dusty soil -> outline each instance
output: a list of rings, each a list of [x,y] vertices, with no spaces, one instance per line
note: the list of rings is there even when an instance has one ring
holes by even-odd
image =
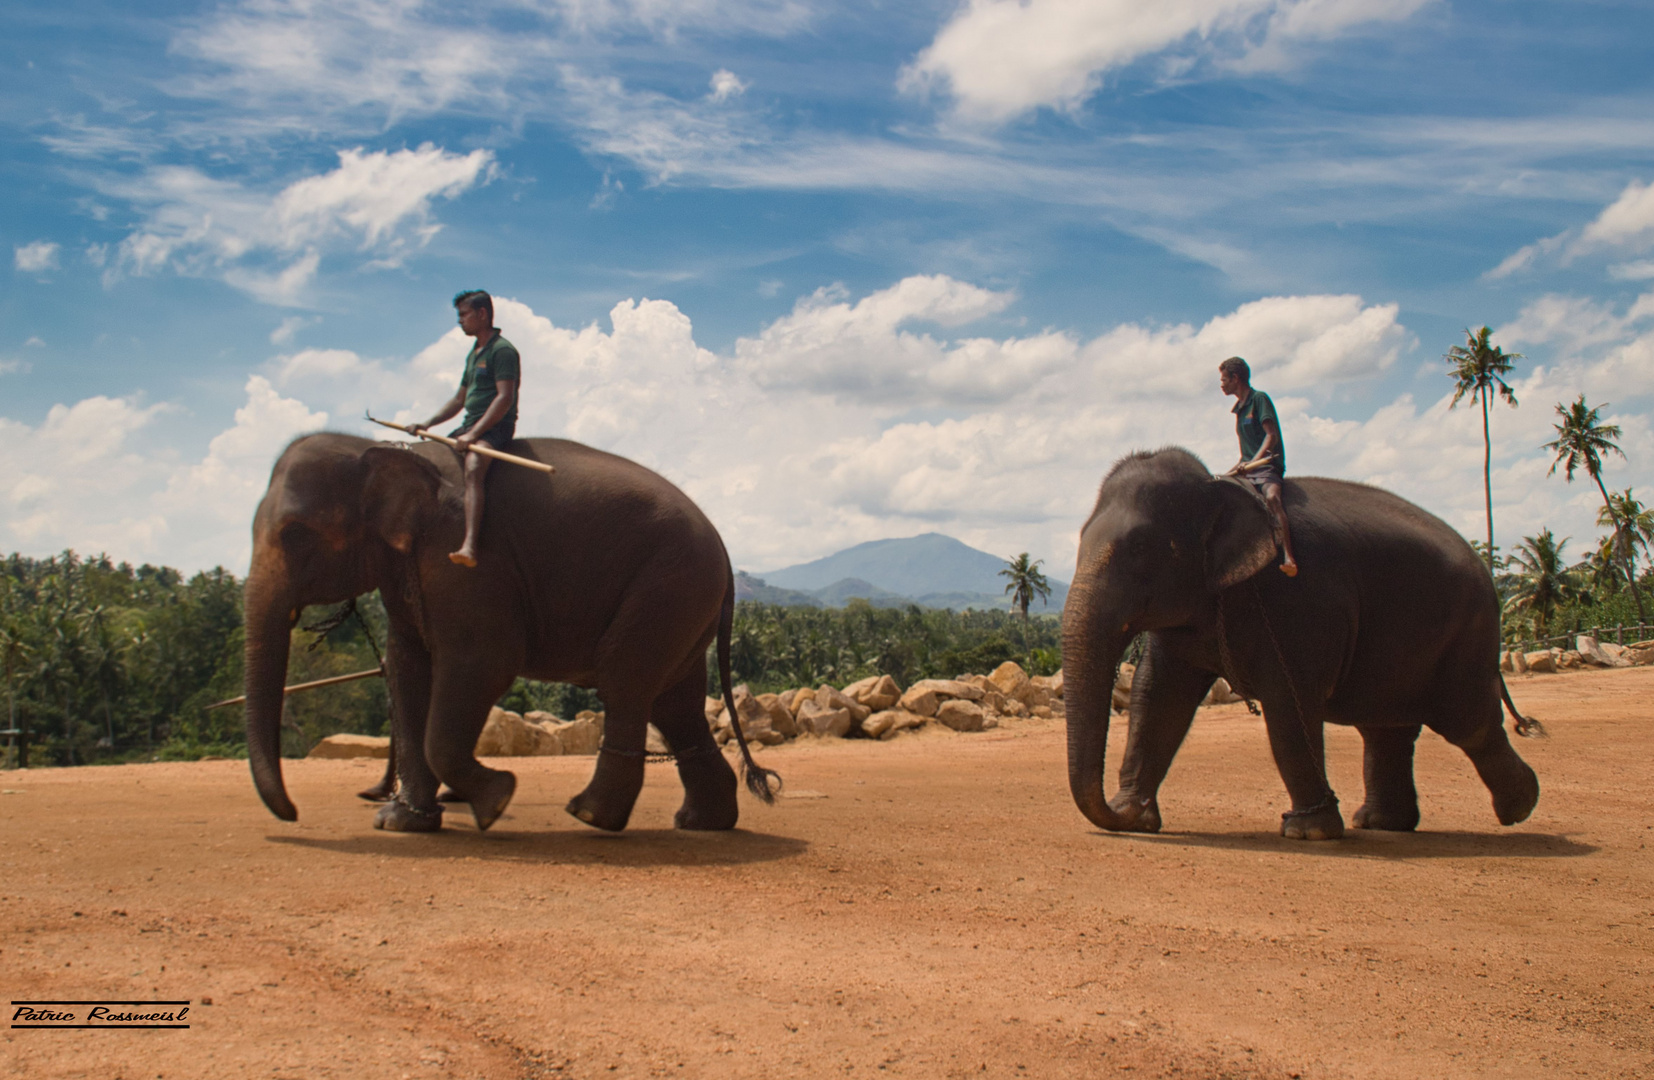
[[[1654,1075],[1653,668],[1516,679],[1515,698],[1549,725],[1550,739],[1519,743],[1544,789],[1531,821],[1502,830],[1466,758],[1428,732],[1419,743],[1422,831],[1303,845],[1275,835],[1284,798],[1259,722],[1238,706],[1203,711],[1161,795],[1167,831],[1157,836],[1104,835],[1085,824],[1066,794],[1062,727],[1049,721],[981,735],[912,735],[887,744],[834,742],[766,751],[794,795],[772,809],[747,801],[739,831],[697,836],[669,828],[680,792],[671,766],[655,766],[627,834],[598,835],[561,812],[588,776],[592,759],[515,759],[519,797],[496,828],[479,836],[461,809],[439,836],[373,832],[372,809],[351,794],[377,775],[377,762],[290,762],[286,773],[302,817],[290,826],[265,813],[241,761],[6,772],[0,785],[0,981],[8,999],[190,998],[189,1031],[4,1030],[0,1075],[23,1077],[451,1077],[830,1076],[1502,1077]],[[1329,767],[1347,813],[1360,803],[1360,741],[1352,730],[1329,731]]]

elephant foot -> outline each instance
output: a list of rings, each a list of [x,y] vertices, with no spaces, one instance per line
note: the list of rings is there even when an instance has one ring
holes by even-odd
[[[1281,835],[1285,838],[1299,840],[1335,840],[1343,837],[1345,828],[1336,797],[1330,793],[1321,803],[1302,811],[1290,811],[1282,815]]]
[[[599,752],[597,768],[592,780],[582,792],[571,799],[566,808],[567,812],[584,823],[604,830],[618,832],[625,828],[643,784],[645,756],[641,751],[634,756],[604,749]]]
[[[1492,795],[1493,809],[1501,825],[1513,825],[1528,819],[1539,799],[1539,783],[1533,770],[1507,745],[1501,753],[1489,755],[1485,758],[1473,758],[1473,763]]]
[[[681,753],[678,758],[678,771],[685,790],[685,798],[674,818],[675,828],[687,830],[725,830],[734,828],[738,819],[738,782],[734,771],[714,745],[706,748]]]
[[[1152,796],[1144,797],[1122,791],[1109,801],[1110,808],[1125,822],[1113,831],[1122,831],[1156,833],[1160,831],[1162,822],[1156,798]]]
[[[478,831],[485,831],[496,822],[513,797],[516,786],[516,779],[513,773],[503,770],[486,770],[487,774],[479,785],[470,785],[469,797],[465,800],[470,804]]]
[[[376,814],[374,824],[375,829],[399,832],[434,832],[441,830],[443,811],[441,807],[430,810],[417,809],[398,799],[386,803]]]
[[[366,801],[382,803],[389,801],[394,797],[396,790],[396,785],[394,780],[388,783],[382,782],[357,793],[358,797]]]
[[[1352,827],[1368,830],[1406,832],[1415,831],[1421,817],[1416,804],[1409,808],[1400,807],[1388,809],[1365,803],[1352,814]]]
[[[464,802],[468,801],[451,787],[444,785],[438,792],[436,798],[439,803],[451,803]]]

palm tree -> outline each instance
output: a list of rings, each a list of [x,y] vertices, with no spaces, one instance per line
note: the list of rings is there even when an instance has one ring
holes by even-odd
[[[1626,578],[1613,533],[1600,538],[1598,546],[1589,556],[1574,568],[1600,597],[1610,596],[1625,590]]]
[[[1518,404],[1515,394],[1503,379],[1514,367],[1512,361],[1522,358],[1521,354],[1504,352],[1490,343],[1491,329],[1485,325],[1476,332],[1466,329],[1466,345],[1451,347],[1443,357],[1452,367],[1450,375],[1456,383],[1449,409],[1456,406],[1467,394],[1480,405],[1484,437],[1484,488],[1487,530],[1486,556],[1490,572],[1494,572],[1494,539],[1491,494],[1491,447],[1489,427],[1489,406],[1495,390],[1512,407]]]
[[[1556,454],[1548,475],[1554,474],[1558,465],[1563,466],[1566,480],[1571,483],[1576,470],[1584,468],[1596,483],[1603,497],[1605,510],[1616,533],[1621,527],[1613,503],[1601,479],[1602,455],[1610,452],[1626,457],[1614,441],[1622,434],[1619,425],[1602,423],[1600,414],[1607,404],[1588,409],[1583,392],[1571,406],[1557,405],[1556,411],[1563,421],[1554,425],[1558,437],[1542,446]],[[1636,605],[1640,622],[1647,623],[1647,616],[1632,566],[1627,561],[1626,568],[1630,589]]]
[[[1608,539],[1612,551],[1634,570],[1639,548],[1646,557],[1650,551],[1650,544],[1654,539],[1654,508],[1645,507],[1633,494],[1633,489],[1628,488],[1623,492],[1609,492],[1607,505],[1598,514],[1597,525],[1610,527],[1613,531]]]
[[[1051,592],[1049,584],[1039,568],[1043,560],[1030,561],[1028,552],[1024,552],[1012,560],[1007,560],[1007,567],[997,573],[1010,579],[1004,591],[1012,594],[1012,604],[1020,613],[1025,625],[1028,619],[1028,609],[1036,594],[1043,599],[1048,599]]]
[[[1580,591],[1580,574],[1567,566],[1563,553],[1569,538],[1557,540],[1547,527],[1537,535],[1524,538],[1509,559],[1514,587],[1507,605],[1513,611],[1527,614],[1534,624],[1536,636],[1543,637],[1550,617],[1558,605],[1576,597]]]

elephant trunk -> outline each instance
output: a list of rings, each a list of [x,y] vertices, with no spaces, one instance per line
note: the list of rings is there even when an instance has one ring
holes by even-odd
[[[1115,831],[1125,829],[1129,823],[1108,804],[1103,787],[1112,695],[1117,670],[1130,635],[1114,628],[1121,624],[1093,614],[1084,591],[1077,597],[1071,595],[1065,614],[1063,661],[1069,784],[1074,803],[1090,822],[1101,828]]]
[[[285,791],[280,760],[281,725],[292,619],[292,604],[279,570],[257,564],[248,579],[245,596],[245,713],[249,761],[256,788],[265,805],[281,820],[295,821],[298,812]]]

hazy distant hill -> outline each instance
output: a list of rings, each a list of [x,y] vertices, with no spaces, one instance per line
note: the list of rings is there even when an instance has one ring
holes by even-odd
[[[1009,598],[1003,593],[1007,580],[998,574],[1006,565],[1005,559],[970,547],[946,535],[930,533],[915,537],[867,542],[818,560],[766,573],[760,578],[746,578],[761,587],[751,588],[752,598],[774,603],[808,602],[804,596],[826,606],[839,606],[852,597],[864,597],[877,606],[896,606],[913,601],[928,607],[967,608],[1009,608]],[[1047,575],[1053,591],[1048,605],[1032,604],[1030,612],[1060,612],[1068,591],[1067,583]],[[790,591],[801,598],[797,600],[764,597],[759,592],[778,594]]]

